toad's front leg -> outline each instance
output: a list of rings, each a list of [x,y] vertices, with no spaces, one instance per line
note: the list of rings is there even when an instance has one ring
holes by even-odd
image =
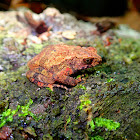
[[[68,76],[74,73],[75,71],[69,67],[66,68],[62,70],[58,73],[57,74],[55,77],[54,75],[55,79],[56,82],[64,84],[64,85],[75,86],[80,82],[81,82],[82,78],[81,80],[81,77],[80,77],[76,79],[73,79],[75,78]]]
[[[81,80],[81,77],[80,77],[76,79],[75,79],[72,77],[65,75],[59,75],[55,78],[56,82],[64,84],[64,85],[75,86],[80,82],[81,82],[82,78]]]

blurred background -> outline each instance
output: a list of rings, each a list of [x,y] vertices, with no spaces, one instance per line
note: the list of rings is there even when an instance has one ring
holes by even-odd
[[[45,7],[52,6],[57,8],[62,12],[75,12],[79,14],[90,16],[119,16],[124,14],[128,8],[133,8],[135,7],[139,12],[140,10],[140,0],[115,0],[117,1],[109,0],[1,0],[0,5],[0,10],[7,10],[11,8],[17,8],[21,6],[24,6],[30,8],[35,12],[40,13]]]
[[[95,21],[91,18],[86,18],[89,17],[119,17],[119,20],[117,21],[120,23],[126,24],[130,25],[133,29],[140,30],[140,0],[94,0],[1,0],[0,5],[0,9],[1,11],[5,11],[13,9],[15,10],[21,7],[25,7],[28,8],[34,12],[39,14],[40,13],[46,8],[52,6],[50,7],[55,7],[60,10],[61,13],[66,12],[68,12],[74,15],[79,19],[83,19],[82,20],[94,22]],[[124,17],[122,18],[120,18],[120,17]]]

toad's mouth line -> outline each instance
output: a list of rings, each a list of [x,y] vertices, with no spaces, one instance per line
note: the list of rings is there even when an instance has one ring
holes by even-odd
[[[79,70],[73,72],[75,73],[68,76],[75,78],[80,75],[82,75],[89,74],[89,75],[94,73],[95,71],[94,67],[88,66],[87,65],[85,69],[85,67]],[[91,69],[92,69],[92,70],[91,71]]]

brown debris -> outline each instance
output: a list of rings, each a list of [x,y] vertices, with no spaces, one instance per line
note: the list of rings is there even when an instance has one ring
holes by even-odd
[[[48,29],[48,28],[44,21],[40,20],[42,21],[38,21],[34,19],[33,18],[33,17],[31,13],[32,12],[25,12],[24,15],[26,20],[30,26],[34,29],[35,29],[35,31],[39,34],[41,34],[49,30]]]
[[[10,6],[9,8],[12,9],[16,9],[20,7],[26,7],[30,9],[34,12],[39,14],[40,13],[46,8],[46,5],[44,3],[40,2],[36,2],[30,1],[32,2],[27,2],[24,0],[8,0],[11,1]],[[8,9],[7,7],[6,9]]]
[[[0,140],[5,140],[11,135],[12,131],[12,130],[9,126],[5,126],[1,128],[3,129],[0,131]]]
[[[97,31],[101,34],[105,32],[110,29],[115,27],[115,22],[109,20],[106,20],[98,22],[95,24],[97,28]]]

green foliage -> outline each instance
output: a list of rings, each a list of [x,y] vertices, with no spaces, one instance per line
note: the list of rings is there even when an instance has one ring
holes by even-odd
[[[108,79],[107,78],[107,83],[109,83],[115,80],[112,78]]]
[[[91,132],[94,132],[97,127],[104,127],[108,129],[109,131],[112,130],[116,130],[119,126],[120,128],[120,123],[116,122],[112,121],[114,120],[105,119],[107,118],[96,117],[98,118],[91,119],[91,120],[87,122],[87,126],[90,126],[90,129],[92,131],[89,131],[89,128],[88,131]],[[89,97],[90,95],[88,93],[84,93],[86,94],[79,97],[79,98],[81,102],[79,106],[77,107],[81,110],[87,111],[91,109],[91,103],[92,103]],[[103,137],[97,135],[97,136],[91,137],[90,136],[91,140],[103,140]],[[108,82],[109,82],[113,81],[112,77]]]
[[[104,127],[108,129],[109,131],[114,130],[115,130],[120,127],[120,123],[116,122],[112,121],[114,120],[105,119],[107,118],[103,118],[99,117],[101,118],[97,117],[99,118],[94,118],[93,120],[89,121],[87,125],[91,127],[91,130],[92,132],[95,131],[96,126],[97,127]],[[98,135],[90,138],[92,139],[90,140],[104,140],[103,137],[102,137]]]
[[[104,138],[98,135],[99,136],[91,137],[91,140],[104,140]]]
[[[116,122],[112,121],[114,120],[105,119],[107,118],[103,118],[99,117],[101,118],[95,118],[95,123],[97,126],[98,127],[106,127],[109,131],[112,130],[116,130],[119,126],[120,128],[120,123]]]
[[[89,96],[86,92],[86,94],[79,97],[81,102],[79,106],[79,108],[81,111],[84,107],[86,112],[86,109],[90,107],[91,101],[90,99],[89,101]]]
[[[54,93],[49,87],[46,87],[47,90],[49,90],[49,92]]]
[[[91,103],[91,101],[89,100],[82,100],[80,105],[79,108],[81,110],[85,107],[89,106]]]
[[[5,125],[6,122],[12,122],[13,121],[13,117],[18,111],[20,107],[20,105],[18,105],[16,110],[11,111],[13,110],[9,109],[6,110],[6,111],[1,114],[0,115],[0,120],[1,124],[0,122],[0,128]]]
[[[18,115],[20,117],[24,117],[28,115],[30,115],[33,119],[38,120],[41,118],[37,118],[35,114],[33,114],[30,110],[29,112],[30,105],[34,102],[32,101],[34,100],[30,99],[27,105],[23,106],[18,105],[16,109],[17,110],[14,110],[8,109],[1,114],[0,115],[0,128],[6,124],[8,122],[12,122],[13,121],[13,117],[14,115]],[[22,113],[17,113],[20,112]]]
[[[33,119],[38,120],[42,119],[40,118],[42,117],[37,118],[35,114],[33,114],[30,110],[29,112],[30,106],[33,102],[33,100],[31,98],[26,106],[20,106],[21,110],[22,113],[18,114],[19,117],[23,116],[24,117],[28,115],[30,115]]]
[[[66,122],[66,126],[71,120],[71,118],[70,115]]]
[[[95,125],[93,120],[92,120],[88,122],[88,124],[91,128],[93,132],[95,129]]]
[[[86,90],[86,87],[82,85],[77,85],[77,89],[78,88],[85,90]]]

